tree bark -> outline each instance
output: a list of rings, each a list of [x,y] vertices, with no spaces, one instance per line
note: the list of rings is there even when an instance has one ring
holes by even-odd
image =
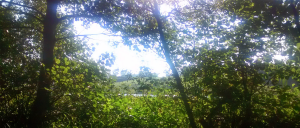
[[[189,104],[188,103],[188,99],[184,91],[184,87],[182,83],[181,78],[180,78],[176,68],[175,67],[170,57],[170,53],[169,50],[168,45],[164,37],[164,34],[162,30],[163,28],[163,24],[160,18],[160,14],[156,0],[154,0],[154,9],[153,13],[158,25],[158,30],[160,35],[160,39],[163,46],[164,52],[164,54],[166,58],[166,60],[170,67],[172,71],[174,77],[175,77],[177,84],[177,89],[179,90],[181,97],[181,99],[183,100],[189,119],[191,128],[197,128],[192,111]]]
[[[42,65],[40,70],[39,79],[36,98],[32,106],[32,109],[31,114],[29,120],[29,126],[34,128],[43,126],[44,125],[44,121],[46,121],[46,114],[50,107],[50,92],[46,90],[51,88],[50,87],[51,83],[51,78],[50,73],[53,66],[54,61],[54,57],[53,53],[55,42],[56,27],[58,23],[58,20],[56,16],[57,12],[57,8],[59,3],[59,0],[47,0],[47,7],[45,19],[44,19],[43,23],[44,31],[43,29],[42,54]]]
[[[252,114],[251,105],[251,96],[247,87],[247,74],[245,70],[246,70],[245,67],[246,69],[246,65],[244,62],[241,69],[242,80],[242,84],[244,89],[244,95],[245,109],[244,107],[245,116],[240,127],[241,128],[250,128],[251,126],[251,118]],[[243,58],[242,62],[244,60]]]
[[[246,49],[243,45],[244,41],[243,43],[241,43],[239,47],[242,50],[239,50],[239,58],[240,70],[242,78],[242,84],[244,91],[244,104],[245,102],[244,110],[245,114],[243,115],[245,116],[243,120],[241,126],[240,124],[240,128],[250,128],[251,126],[251,118],[252,114],[251,105],[251,96],[248,89],[247,85],[248,81],[247,72],[247,66],[245,62],[246,56],[244,56],[248,54],[247,52],[246,54]]]

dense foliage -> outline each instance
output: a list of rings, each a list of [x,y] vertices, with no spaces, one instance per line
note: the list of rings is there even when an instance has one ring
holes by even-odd
[[[300,127],[300,92],[299,88],[300,76],[300,47],[299,2],[291,0],[216,0],[207,2],[195,0],[186,1],[166,0],[92,0],[9,0],[11,1],[0,1],[0,127],[6,128],[15,127],[144,127],[199,127],[208,128],[215,127],[248,128],[252,127],[273,128],[281,127],[292,128]],[[75,19],[84,21],[84,26],[88,28],[91,23],[98,23],[113,35],[122,37],[122,43],[138,51],[138,46],[142,46],[147,50],[153,50],[168,62],[173,75],[158,78],[148,67],[142,67],[138,75],[123,74],[127,81],[117,82],[115,78],[105,66],[113,63],[114,57],[108,54],[103,57],[101,63],[96,62],[91,58],[92,48],[87,44],[88,40],[75,35],[73,23]],[[168,6],[173,9],[166,14],[161,14],[158,5]],[[282,55],[288,59],[282,60],[276,59],[275,55]]]

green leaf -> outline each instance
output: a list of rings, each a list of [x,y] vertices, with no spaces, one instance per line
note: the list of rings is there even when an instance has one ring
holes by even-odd
[[[60,60],[59,59],[55,59],[56,64],[60,64]]]
[[[297,43],[297,49],[300,50],[300,43]]]
[[[69,65],[70,62],[69,62],[67,58],[64,58],[65,64],[65,65]]]

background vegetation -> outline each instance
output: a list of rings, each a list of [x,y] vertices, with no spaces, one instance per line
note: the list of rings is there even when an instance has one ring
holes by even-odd
[[[214,127],[237,128],[261,128],[268,127],[275,128],[279,127],[292,128],[300,127],[300,94],[298,85],[300,81],[300,47],[299,2],[291,0],[218,0],[210,1],[192,0],[188,1],[164,0],[160,1],[146,0],[36,0],[12,0],[0,2],[0,120],[0,127],[6,128],[15,127],[142,127],[148,128],[162,127],[197,127],[210,128]],[[141,68],[140,74],[134,76],[127,74],[128,81],[117,82],[106,66],[113,64],[114,57],[108,54],[97,62],[91,59],[93,48],[86,45],[88,40],[74,34],[73,20],[82,20],[87,28],[92,23],[98,23],[104,28],[111,32],[112,36],[122,36],[122,43],[139,51],[138,46],[153,50],[167,61],[173,74],[165,77],[158,77],[145,67]],[[167,14],[160,14],[159,5],[168,5],[173,9]],[[274,55],[286,56],[287,60],[277,60]],[[145,96],[134,96],[129,94],[141,93]],[[286,81],[293,78],[293,82]]]

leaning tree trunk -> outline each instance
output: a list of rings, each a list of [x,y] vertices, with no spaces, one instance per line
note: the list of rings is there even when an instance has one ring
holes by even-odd
[[[55,41],[56,27],[58,23],[58,20],[56,16],[58,4],[59,4],[59,0],[47,0],[47,6],[46,15],[43,23],[44,29],[43,28],[42,55],[42,65],[40,70],[39,81],[38,85],[36,98],[32,106],[32,109],[31,114],[29,120],[29,126],[32,127],[38,127],[42,125],[45,120],[46,122],[46,114],[50,107],[50,92],[46,89],[50,89],[51,81],[50,71],[53,66],[54,61],[53,48],[54,50]]]
[[[164,34],[162,30],[163,28],[163,24],[160,18],[160,14],[156,0],[154,0],[154,9],[153,13],[158,25],[158,29],[160,36],[160,40],[161,40],[164,51],[164,54],[166,58],[166,60],[170,67],[172,71],[174,77],[175,77],[177,84],[177,89],[179,90],[181,97],[181,98],[183,101],[189,118],[190,124],[190,125],[192,128],[196,128],[197,127],[195,122],[193,114],[189,104],[188,103],[188,99],[184,91],[184,87],[177,71],[171,59],[169,50],[168,45],[166,42],[165,37],[164,39]]]

